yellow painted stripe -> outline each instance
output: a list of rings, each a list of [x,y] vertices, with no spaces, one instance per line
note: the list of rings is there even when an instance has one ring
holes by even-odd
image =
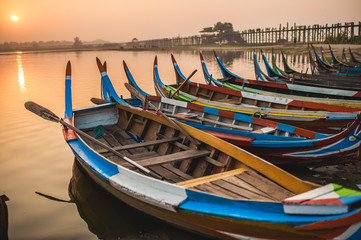
[[[189,188],[205,183],[220,179],[227,177],[236,175],[248,170],[245,168],[239,168],[237,169],[231,170],[229,171],[211,175],[206,176],[194,179],[188,180],[183,182],[175,183],[178,185],[183,186],[187,188]]]
[[[251,115],[255,113],[256,111],[258,112],[262,115],[266,115],[285,116],[302,117],[323,118],[327,116],[328,112],[307,111],[295,110],[270,109],[264,108],[255,110],[255,111],[247,110],[251,108],[244,108],[240,106],[237,106],[234,108],[221,107],[217,105],[208,104],[200,102],[195,100],[195,101],[191,102],[193,103],[204,106],[209,107],[236,112],[251,114]]]

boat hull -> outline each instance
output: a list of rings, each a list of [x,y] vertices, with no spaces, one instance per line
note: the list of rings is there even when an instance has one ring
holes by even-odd
[[[175,226],[180,228],[206,236],[221,239],[291,239],[295,238],[310,239],[331,239],[342,235],[355,237],[361,234],[360,230],[361,224],[356,225],[352,227],[347,227],[301,231],[290,223],[265,222],[242,219],[236,219],[219,216],[206,215],[195,211],[191,211],[180,208],[175,212],[158,207],[141,200],[131,197],[126,191],[120,191],[112,186],[106,181],[99,177],[99,173],[90,168],[86,161],[83,160],[79,154],[75,151],[75,155],[77,160],[86,172],[98,185],[121,201],[134,208]]]
[[[219,239],[289,239],[293,238],[312,239],[348,238],[361,237],[361,209],[357,208],[342,212],[327,211],[325,215],[314,214],[310,215],[300,215],[288,214],[285,210],[283,201],[318,188],[318,185],[303,181],[256,156],[222,140],[185,124],[177,123],[186,134],[178,132],[175,126],[163,117],[128,105],[111,103],[73,111],[71,100],[71,92],[70,77],[66,74],[66,105],[63,134],[66,141],[82,167],[94,181],[111,194],[125,203],[141,211],[182,228]],[[119,100],[108,79],[106,72],[101,71],[103,79],[112,97]],[[101,124],[104,128],[103,143],[84,132],[95,134]],[[176,179],[170,172],[161,174],[155,168],[170,165],[167,169],[175,169],[178,174]],[[351,200],[347,195],[345,205],[350,201],[359,200],[360,193],[355,190]],[[199,141],[199,145],[186,141],[189,136]],[[218,179],[225,185],[221,192],[217,185]],[[151,145],[155,146],[151,152],[147,147]],[[202,168],[210,170],[201,172]],[[287,203],[288,209],[293,208]],[[196,165],[201,167],[190,167]]]

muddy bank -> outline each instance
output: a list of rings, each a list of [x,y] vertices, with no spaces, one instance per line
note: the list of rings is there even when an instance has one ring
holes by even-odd
[[[177,49],[184,50],[188,49],[197,50],[225,50],[246,51],[250,51],[254,50],[257,51],[262,50],[266,52],[274,50],[277,51],[283,50],[287,54],[308,54],[308,44],[283,44],[281,45],[276,45],[254,46],[226,46],[224,45],[220,46],[216,45],[210,46],[190,46],[174,47],[167,50]],[[346,55],[348,55],[348,49],[351,48],[351,50],[356,56],[361,58],[361,44],[332,44],[331,47],[333,51],[337,56],[341,56],[343,48],[347,49]],[[321,45],[327,54],[329,52],[329,44],[313,44],[317,51],[321,49]]]
[[[358,186],[359,183],[361,186],[361,161],[357,161],[359,162],[336,165],[319,167],[312,168],[302,167],[285,167],[284,169],[289,172],[304,180],[313,182],[321,185],[325,185],[329,183],[336,183],[348,188],[361,191],[361,190]]]

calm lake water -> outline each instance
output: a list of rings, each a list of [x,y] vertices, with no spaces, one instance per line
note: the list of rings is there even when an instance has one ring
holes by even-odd
[[[197,82],[204,82],[198,51],[176,51],[172,52],[140,51],[88,51],[90,52],[16,53],[0,53],[0,111],[2,115],[0,121],[0,195],[5,194],[10,199],[7,203],[9,214],[9,239],[158,239],[200,239],[199,237],[164,224],[131,209],[105,193],[79,171],[74,161],[74,156],[63,138],[60,125],[44,120],[24,109],[24,103],[30,100],[48,108],[62,118],[64,110],[64,87],[66,62],[70,60],[72,64],[73,107],[85,107],[90,105],[91,97],[100,97],[100,75],[97,68],[95,58],[99,57],[102,61],[107,61],[108,73],[119,95],[130,97],[123,84],[127,81],[121,61],[125,60],[135,79],[143,89],[149,93],[154,93],[152,71],[154,57],[158,55],[158,64],[160,76],[165,83],[176,83],[170,56],[173,53],[184,75],[188,76],[194,69],[198,70],[191,80]],[[218,55],[229,70],[242,77],[254,79],[254,72],[251,52],[217,50]],[[209,71],[216,78],[221,78],[221,73],[211,51],[202,51]],[[290,66],[304,73],[309,65],[305,56],[290,56],[289,60]],[[40,195],[35,192],[44,194],[70,202],[55,201]]]

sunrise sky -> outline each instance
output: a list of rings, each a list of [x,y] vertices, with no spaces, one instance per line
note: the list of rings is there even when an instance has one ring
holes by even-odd
[[[180,37],[195,35],[205,27],[211,27],[217,22],[229,22],[233,24],[234,30],[240,31],[255,28],[278,27],[280,23],[285,26],[288,22],[291,27],[294,23],[298,25],[329,24],[361,21],[361,0],[232,0],[99,0],[0,0],[0,43],[14,41],[16,42],[62,40],[72,41],[77,36],[84,41],[90,41],[98,39],[114,42],[127,42],[135,37],[141,40],[182,36]],[[18,20],[14,21],[13,16],[17,16]]]

